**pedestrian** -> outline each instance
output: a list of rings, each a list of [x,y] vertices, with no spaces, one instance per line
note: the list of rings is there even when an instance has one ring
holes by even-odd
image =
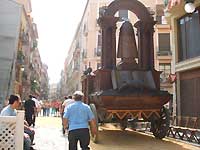
[[[61,111],[62,127],[62,131],[64,135],[65,133],[65,129],[63,125],[63,117],[65,110],[69,104],[73,103],[75,101],[73,100],[71,95],[67,96],[69,97],[64,97],[65,99],[63,103],[62,102]]]
[[[35,124],[36,116],[37,118],[39,111],[40,113],[41,107],[40,101],[35,97],[37,96],[32,96],[32,99],[35,103],[35,110],[33,115],[32,120],[33,127],[35,127]]]
[[[26,100],[24,104],[25,112],[25,118],[29,125],[30,126],[33,124],[34,127],[34,116],[36,112],[36,106],[35,101],[32,100],[33,96],[31,95],[29,95],[29,99],[27,101]]]
[[[69,146],[69,150],[77,150],[77,142],[79,141],[81,149],[84,150],[89,150],[90,137],[89,130],[89,124],[93,135],[96,135],[97,132],[96,127],[96,122],[93,114],[89,106],[88,105],[83,103],[82,100],[84,95],[81,91],[77,91],[73,94],[75,102],[67,106],[65,113],[64,111],[63,122],[64,128],[66,129],[68,125],[68,132],[69,130],[68,136]]]
[[[43,117],[46,116],[46,100],[43,100],[42,103],[42,113]]]
[[[9,99],[9,103],[1,112],[0,116],[16,116],[17,114],[17,113],[16,109],[20,107],[21,101],[20,97],[16,95],[10,95]],[[25,125],[24,126],[24,150],[30,150],[34,148],[31,147],[32,143],[31,137],[33,138],[34,136],[35,132],[31,129]],[[29,131],[29,134],[25,132],[28,131]]]

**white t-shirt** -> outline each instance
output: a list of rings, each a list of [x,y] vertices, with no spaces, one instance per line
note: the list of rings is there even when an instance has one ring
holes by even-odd
[[[35,102],[36,108],[41,108],[41,104],[40,104],[39,100],[35,99],[37,98],[33,98],[31,99]]]
[[[64,113],[66,109],[66,107],[70,104],[74,102],[74,100],[72,99],[67,99],[63,102],[62,106],[64,106]]]

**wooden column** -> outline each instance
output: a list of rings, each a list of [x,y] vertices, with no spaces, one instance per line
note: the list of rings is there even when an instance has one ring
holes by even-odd
[[[99,19],[99,25],[101,26],[102,30],[102,55],[101,60],[102,68],[105,69],[112,69],[116,67],[116,22],[118,21],[118,17],[108,16],[104,16]]]
[[[136,29],[137,27],[138,43],[138,55],[139,61],[138,59],[139,67],[142,69],[153,69],[154,67],[154,51],[153,38],[153,34],[154,32],[153,27],[155,23],[152,19],[152,22],[150,22],[138,21],[135,25]]]

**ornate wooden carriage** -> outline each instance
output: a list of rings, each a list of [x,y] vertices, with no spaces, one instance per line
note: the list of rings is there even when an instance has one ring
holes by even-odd
[[[105,11],[104,15],[98,19],[102,32],[102,45],[101,68],[92,73],[88,70],[84,76],[82,76],[82,86],[85,97],[84,101],[91,106],[92,111],[95,115],[97,122],[120,122],[122,129],[126,128],[128,119],[132,119],[136,121],[143,119],[143,121],[147,121],[151,122],[151,130],[156,138],[164,138],[169,128],[169,114],[166,108],[162,107],[170,100],[171,96],[168,92],[160,90],[160,72],[154,69],[154,64],[153,27],[155,23],[149,12],[143,4],[136,0],[114,0]],[[125,21],[121,27],[120,30],[118,46],[118,52],[116,55],[116,24],[119,18],[113,15],[119,10],[129,10],[136,14],[139,20],[134,26],[136,27],[137,31],[138,45],[136,45],[134,30],[130,22]],[[116,65],[116,56],[122,60]],[[98,140],[95,137],[94,141]]]

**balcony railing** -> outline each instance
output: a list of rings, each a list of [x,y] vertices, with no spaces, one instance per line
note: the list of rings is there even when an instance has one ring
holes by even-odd
[[[170,51],[158,51],[157,54],[159,56],[171,56],[172,54],[172,52]]]
[[[80,69],[80,65],[76,65],[75,67],[74,65],[73,72],[75,71],[79,71]]]

